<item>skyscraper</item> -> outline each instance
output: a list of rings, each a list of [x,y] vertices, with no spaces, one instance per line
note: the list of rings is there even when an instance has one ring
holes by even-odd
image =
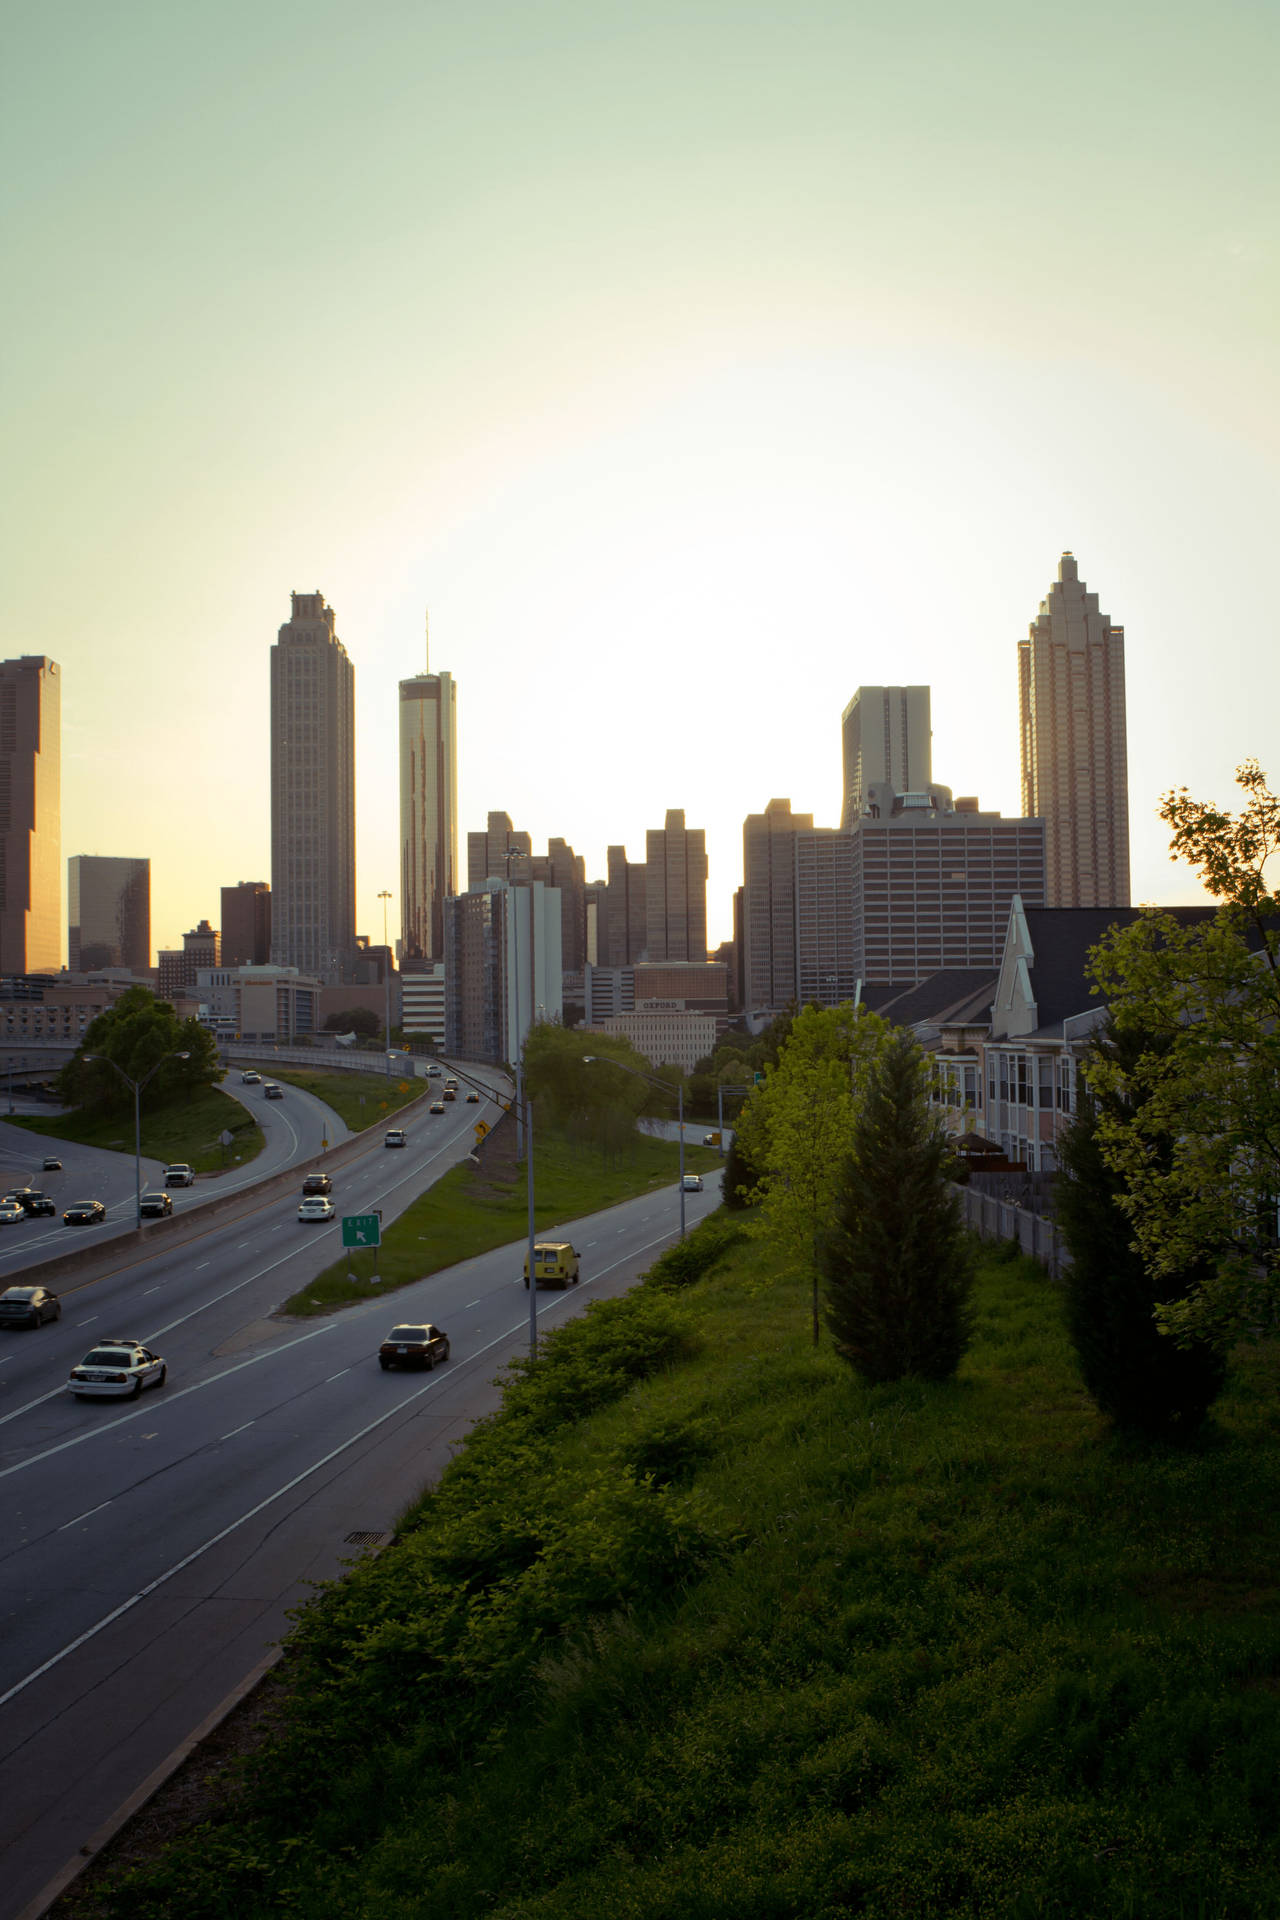
[[[242,882],[236,886],[221,888],[221,965],[226,968],[269,964],[271,941],[271,897],[269,884],[264,881]]]
[[[795,850],[797,832],[813,830],[813,815],[792,813],[789,799],[773,799],[761,815],[748,816],[744,823],[744,1005],[751,1010],[784,1010],[796,996]]]
[[[151,965],[150,918],[150,861],[146,858],[95,856],[74,856],[68,861],[69,931],[69,966],[72,971],[91,971],[111,967],[145,973]]]
[[[61,966],[60,724],[60,671],[54,662],[38,655],[0,662],[0,974],[55,970]]]
[[[931,783],[930,689],[926,686],[905,687],[860,687],[841,716],[844,784],[841,828],[850,832],[866,807],[868,790],[874,784],[888,783],[899,793],[925,790]]]
[[[525,863],[513,863],[511,870],[516,878],[528,877],[528,862],[531,857],[532,842],[529,833],[514,830],[510,815],[500,811],[490,811],[487,817],[487,828],[482,832],[468,832],[468,889],[488,879],[505,879],[509,872],[506,856],[514,848],[526,855]]]
[[[352,965],[355,946],[354,713],[354,669],[334,630],[334,612],[318,594],[291,594],[292,613],[271,653],[272,960],[337,985]]]
[[[662,830],[649,830],[646,835],[646,954],[649,961],[672,960],[706,962],[706,897],[707,861],[704,830],[686,829],[684,810],[668,810]]]
[[[444,952],[444,899],[458,892],[456,690],[449,673],[431,674],[429,669],[399,684],[399,730],[402,941],[404,957],[442,959]]]
[[[1058,575],[1018,651],[1023,813],[1044,818],[1046,847],[1045,904],[1049,907],[1127,906],[1130,902],[1124,632],[1099,611],[1097,595],[1086,590],[1071,552],[1062,554]]]

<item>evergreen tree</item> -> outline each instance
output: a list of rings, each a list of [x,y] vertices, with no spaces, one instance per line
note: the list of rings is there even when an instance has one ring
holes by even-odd
[[[851,1147],[838,1191],[835,1222],[822,1246],[826,1320],[838,1353],[870,1382],[888,1381],[910,1375],[938,1381],[954,1374],[971,1336],[970,1294],[974,1264],[973,1246],[948,1177],[953,1158],[945,1132],[928,1105],[929,1067],[909,1033],[899,1029],[879,1055],[855,1120]]]
[[[1226,1368],[1222,1357],[1202,1339],[1183,1345],[1159,1330],[1154,1313],[1162,1302],[1185,1296],[1215,1268],[1207,1256],[1197,1269],[1153,1278],[1121,1200],[1126,1182],[1104,1158],[1098,1125],[1104,1113],[1114,1124],[1132,1121],[1135,1110],[1115,1088],[1116,1084],[1140,1085],[1139,1059],[1166,1045],[1161,1037],[1130,1024],[1120,1031],[1112,1024],[1094,1041],[1094,1056],[1120,1071],[1095,1095],[1083,1089],[1074,1117],[1060,1144],[1061,1169],[1055,1185],[1055,1212],[1072,1259],[1066,1280],[1068,1325],[1086,1388],[1100,1410],[1119,1424],[1156,1436],[1172,1437],[1196,1430],[1223,1386]],[[1167,1155],[1167,1146],[1149,1140],[1147,1145]]]

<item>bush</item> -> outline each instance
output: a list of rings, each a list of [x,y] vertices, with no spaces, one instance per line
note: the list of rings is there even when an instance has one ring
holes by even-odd
[[[746,1239],[746,1229],[725,1217],[721,1210],[707,1217],[682,1240],[661,1254],[645,1276],[644,1285],[663,1291],[672,1291],[694,1283],[710,1272],[732,1248]]]

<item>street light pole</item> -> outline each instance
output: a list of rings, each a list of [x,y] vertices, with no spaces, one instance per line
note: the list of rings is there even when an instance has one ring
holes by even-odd
[[[102,1062],[112,1067],[133,1091],[135,1120],[135,1228],[141,1230],[140,1111],[140,1093],[150,1081],[164,1061],[170,1058],[185,1060],[190,1057],[189,1051],[171,1051],[161,1055],[147,1074],[138,1081],[129,1075],[109,1056],[84,1056],[86,1064]]]
[[[680,1233],[681,1241],[686,1236],[684,1176],[685,1172],[684,1143],[683,1084],[683,1078],[676,1086],[678,1113],[679,1147]],[[636,1078],[647,1081],[669,1095],[672,1090],[669,1083],[655,1076],[630,1067],[612,1057],[592,1056],[582,1056],[585,1064],[605,1064],[627,1073]]]
[[[391,1077],[390,996],[390,976],[387,922],[387,903],[392,896],[388,890],[382,890],[378,896],[383,903],[384,925],[383,971],[384,975],[384,1044],[387,1078]]]

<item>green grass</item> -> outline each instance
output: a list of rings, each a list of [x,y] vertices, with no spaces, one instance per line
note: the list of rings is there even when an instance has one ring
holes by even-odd
[[[424,1095],[427,1086],[423,1081],[396,1075],[350,1071],[325,1072],[291,1068],[264,1072],[264,1077],[295,1086],[312,1094],[331,1108],[351,1131],[359,1132],[379,1124],[406,1105]]]
[[[721,1242],[701,1279],[687,1253],[667,1279],[591,1309],[547,1337],[540,1361],[515,1366],[502,1413],[477,1427],[438,1487],[406,1515],[397,1544],[304,1608],[285,1666],[292,1687],[285,1726],[231,1811],[93,1904],[104,1920],[293,1915],[308,1920],[748,1920],[952,1920],[1253,1920],[1280,1912],[1280,1363],[1274,1350],[1244,1353],[1212,1423],[1195,1447],[1165,1448],[1119,1441],[1082,1393],[1064,1335],[1057,1293],[1029,1262],[983,1262],[976,1341],[955,1382],[866,1387],[806,1335],[806,1288],[770,1283],[761,1246]]]
[[[283,1311],[305,1318],[397,1290],[439,1270],[504,1244],[519,1242],[527,1226],[527,1194],[523,1161],[518,1168],[489,1172],[462,1165],[443,1175],[388,1229],[378,1254],[378,1282],[371,1252],[346,1253],[285,1303]],[[539,1229],[600,1210],[677,1179],[678,1145],[638,1134],[627,1156],[606,1165],[597,1154],[555,1136],[535,1137],[535,1216]],[[719,1164],[714,1150],[685,1145],[685,1169],[702,1173]],[[513,1243],[512,1277],[523,1272],[522,1249]],[[678,1201],[673,1195],[673,1220]]]
[[[201,1089],[189,1098],[184,1094],[163,1105],[143,1105],[141,1116],[141,1147],[144,1157],[170,1162],[189,1162],[197,1172],[211,1172],[254,1159],[266,1144],[259,1126],[236,1099],[215,1087]],[[55,1117],[14,1116],[10,1123],[50,1137],[133,1154],[135,1145],[133,1112],[131,1103],[104,1115],[75,1111]],[[232,1143],[225,1150],[219,1141],[223,1130],[232,1133]]]

